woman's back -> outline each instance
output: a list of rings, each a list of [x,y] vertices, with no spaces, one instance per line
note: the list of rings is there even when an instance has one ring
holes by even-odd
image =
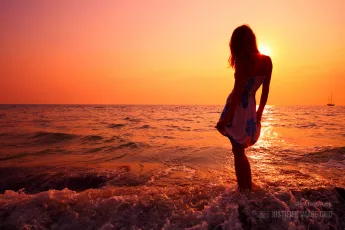
[[[243,62],[244,63],[240,63],[241,67],[245,69],[239,74],[240,71],[235,71],[235,79],[238,78],[243,78],[245,79],[241,79],[246,83],[243,85],[242,100],[244,96],[255,96],[256,91],[260,88],[261,84],[263,84],[266,78],[270,77],[270,71],[269,62],[271,61],[269,56],[263,55],[259,53],[257,54],[253,54],[248,58],[245,60],[239,60]],[[231,95],[228,96],[231,97]]]

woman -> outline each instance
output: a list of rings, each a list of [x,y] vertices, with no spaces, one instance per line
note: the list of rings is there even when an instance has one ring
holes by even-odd
[[[235,82],[233,90],[228,97],[224,108],[216,127],[218,131],[229,139],[232,145],[232,149],[234,156],[236,174],[238,185],[240,190],[247,189],[251,190],[252,186],[250,165],[245,154],[245,148],[255,144],[260,135],[261,123],[262,114],[268,98],[272,69],[272,62],[270,57],[259,53],[257,46],[255,35],[249,26],[243,25],[234,30],[229,44],[231,55],[228,61],[231,67],[235,69]],[[261,85],[263,85],[260,103],[258,110],[256,112],[256,106],[255,93]]]

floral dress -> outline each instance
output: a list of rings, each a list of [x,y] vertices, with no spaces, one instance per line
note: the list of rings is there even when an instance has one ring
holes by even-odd
[[[256,107],[256,103],[255,94],[256,92],[264,81],[265,76],[252,76],[248,78],[248,79],[244,87],[241,97],[240,103],[236,106],[234,114],[233,120],[229,122],[226,126],[225,130],[228,137],[245,148],[255,144],[260,136],[261,124],[257,124]],[[227,98],[226,103],[220,117],[220,120],[223,119],[228,108],[234,91],[232,91]]]

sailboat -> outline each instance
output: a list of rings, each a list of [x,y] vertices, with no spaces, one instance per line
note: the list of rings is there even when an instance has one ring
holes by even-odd
[[[331,98],[330,103],[328,98],[328,102],[327,106],[335,106],[335,105],[332,100],[332,92],[331,94]]]

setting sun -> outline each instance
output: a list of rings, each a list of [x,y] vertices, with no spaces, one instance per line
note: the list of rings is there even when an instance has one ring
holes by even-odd
[[[1,48],[0,57],[0,103],[59,104],[188,104],[223,104],[223,97],[234,79],[228,77],[235,70],[226,68],[230,52],[229,44],[232,33],[239,26],[245,24],[250,26],[254,33],[260,53],[271,56],[274,67],[272,89],[267,104],[286,105],[305,104],[322,105],[327,104],[327,99],[332,93],[337,105],[345,105],[345,95],[343,91],[345,66],[342,64],[345,59],[345,26],[344,1],[336,0],[331,2],[318,0],[313,1],[312,8],[309,1],[221,1],[216,4],[210,1],[145,1],[131,0],[103,1],[99,3],[95,1],[78,1],[58,4],[54,1],[0,1],[1,29],[7,32],[0,35]],[[313,92],[306,95],[306,87]],[[323,65],[326,57],[328,65]]]
[[[260,53],[266,55],[270,56],[271,55],[271,51],[270,47],[264,44],[260,44],[258,48],[259,48]]]

